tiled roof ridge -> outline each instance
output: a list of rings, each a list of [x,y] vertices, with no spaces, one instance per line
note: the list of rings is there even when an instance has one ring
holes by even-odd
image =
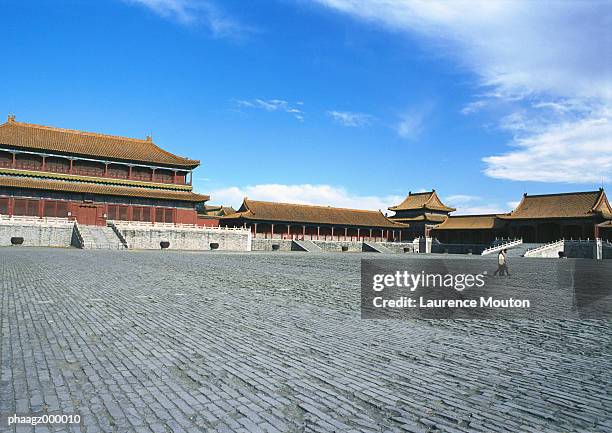
[[[496,217],[502,215],[506,215],[508,214],[500,213],[491,213],[487,214],[473,214],[453,215],[449,215],[448,218],[455,218],[474,217],[492,217],[492,216]]]
[[[75,129],[63,128],[53,126],[36,124],[11,120],[10,120],[0,125],[1,128],[6,126],[11,127],[18,126],[45,130],[63,133],[67,133],[72,134],[89,137],[104,138],[115,139],[135,142],[141,144],[148,144],[163,153],[170,156],[179,158],[190,162],[199,163],[200,161],[174,154],[160,147],[148,136],[144,139],[111,134],[85,131]]]
[[[130,137],[111,134],[99,133],[66,128],[62,128],[53,126],[44,125],[29,123],[17,121],[11,121],[3,123],[1,126],[21,126],[55,131],[60,132],[72,133],[74,134],[98,137],[105,138],[114,138],[118,139],[134,141],[144,143],[153,143],[152,141],[145,139],[141,139]]]
[[[206,201],[210,198],[208,195],[195,193],[192,191],[168,190],[151,188],[135,187],[129,187],[118,185],[111,185],[88,182],[70,182],[58,180],[46,180],[23,176],[0,176],[0,184],[13,181],[22,182],[21,184],[11,185],[15,187],[27,189],[39,189],[57,191],[78,192],[95,194],[127,196],[138,196],[138,193],[149,193],[160,194],[166,196],[161,198],[171,200],[182,200],[184,196],[188,201]],[[97,191],[83,191],[78,187],[86,187],[86,185],[100,189]],[[67,189],[62,189],[61,185],[72,187]]]
[[[431,189],[433,190],[427,191],[415,192],[409,191],[409,196],[423,195],[428,194],[433,195],[434,192],[435,194],[435,189]]]
[[[194,191],[191,189],[173,188],[171,184],[162,184],[164,185],[168,185],[169,187],[160,186],[156,184],[146,185],[141,184],[135,185],[121,183],[105,182],[105,178],[98,178],[101,180],[93,179],[86,179],[82,178],[76,179],[68,179],[40,176],[35,176],[24,174],[0,174],[0,177],[5,178],[23,178],[44,181],[72,183],[92,184],[105,186],[122,187],[134,188],[152,190],[169,191],[190,192]]]
[[[245,204],[247,201],[263,203],[277,205],[286,205],[325,209],[344,210],[361,212],[370,213],[379,213],[385,217],[381,210],[371,210],[348,208],[331,206],[303,204],[296,203],[280,202],[276,202],[261,200],[254,200],[245,198],[244,200]],[[248,204],[247,206],[248,210],[255,214],[255,212],[248,208]]]
[[[559,196],[575,195],[586,194],[591,194],[600,193],[604,191],[603,187],[596,190],[585,191],[567,192],[556,193],[536,194],[529,194],[525,193],[522,197],[538,197]]]

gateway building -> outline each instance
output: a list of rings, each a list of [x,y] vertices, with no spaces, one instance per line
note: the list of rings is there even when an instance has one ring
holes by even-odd
[[[193,193],[191,178],[193,170],[199,165],[199,161],[177,156],[157,146],[150,137],[143,139],[130,138],[17,122],[14,116],[9,116],[8,121],[0,126],[0,214],[13,216],[53,217],[72,218],[84,225],[106,225],[107,220],[138,221],[160,223],[176,223],[206,225],[206,220],[199,220],[195,206],[206,202],[209,196]]]

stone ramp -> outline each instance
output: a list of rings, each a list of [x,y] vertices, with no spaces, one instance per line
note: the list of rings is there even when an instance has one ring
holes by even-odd
[[[112,228],[107,226],[97,226],[79,225],[78,227],[82,240],[82,248],[87,249],[122,249],[126,247],[121,240],[116,234]]]
[[[323,249],[310,240],[293,240],[292,242],[292,246],[299,250],[301,250],[307,252],[323,252]]]
[[[391,254],[394,253],[393,251],[383,245],[372,242],[363,242],[363,250],[369,252],[374,252]]]

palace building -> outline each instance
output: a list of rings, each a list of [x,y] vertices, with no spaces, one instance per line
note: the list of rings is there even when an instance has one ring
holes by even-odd
[[[0,214],[20,216],[53,217],[68,217],[86,225],[105,225],[107,220],[141,221],[162,223],[207,224],[197,218],[196,205],[206,202],[210,197],[192,192],[192,171],[199,165],[199,161],[177,156],[158,147],[149,136],[144,140],[17,122],[14,116],[9,116],[8,121],[0,126]]]
[[[602,187],[595,191],[534,195],[524,194],[522,200],[513,211],[507,214],[460,216],[452,216],[432,230],[432,235],[442,242],[451,243],[489,243],[496,237],[522,238],[525,243],[544,243],[564,239],[592,239],[602,236],[610,236],[609,228],[612,217],[612,208]]]
[[[221,218],[220,225],[228,227],[246,227],[251,229],[254,238],[279,239],[361,241],[412,241],[407,231],[408,226],[391,220],[379,211],[360,210],[330,207],[250,200],[246,197],[237,212]]]
[[[389,218],[396,222],[407,224],[410,226],[410,236],[414,238],[429,236],[429,231],[435,226],[445,221],[448,217],[450,213],[457,209],[444,205],[434,189],[432,191],[416,193],[409,192],[409,195],[398,205],[387,208],[396,213]]]

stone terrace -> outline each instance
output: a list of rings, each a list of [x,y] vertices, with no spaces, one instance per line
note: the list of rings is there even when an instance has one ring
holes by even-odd
[[[84,418],[83,426],[73,426],[71,431],[214,432],[383,432],[612,432],[612,325],[605,321],[380,321],[359,319],[359,260],[369,254],[341,254],[95,251],[7,248],[0,249],[1,327],[0,413],[80,413]],[[539,260],[527,260],[523,266],[539,267]],[[40,425],[35,431],[50,431]]]

